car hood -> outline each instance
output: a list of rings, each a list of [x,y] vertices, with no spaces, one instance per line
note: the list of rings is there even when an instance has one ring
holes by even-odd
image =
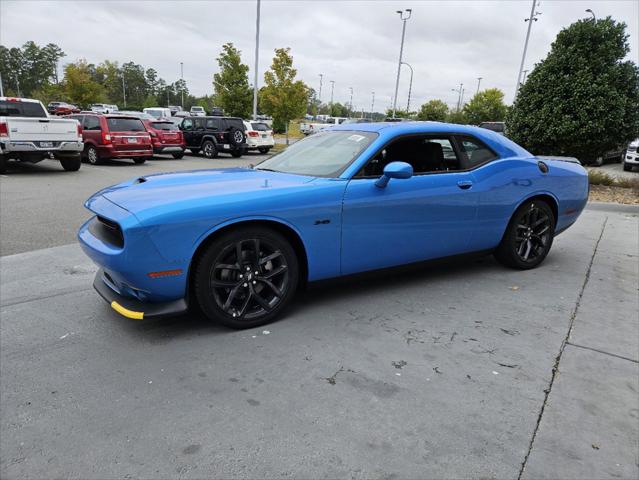
[[[219,205],[232,202],[245,202],[280,193],[286,190],[302,188],[316,179],[311,177],[243,168],[231,168],[180,172],[143,176],[105,189],[97,193],[115,204],[137,216],[141,221],[152,213],[168,213],[172,211],[211,205]]]

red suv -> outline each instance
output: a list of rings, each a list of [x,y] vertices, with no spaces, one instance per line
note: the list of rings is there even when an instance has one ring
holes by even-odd
[[[185,144],[183,134],[177,125],[168,120],[152,120],[142,120],[151,137],[154,154],[170,154],[176,159],[180,159],[184,156]]]
[[[83,136],[84,148],[83,157],[91,164],[96,165],[107,159],[132,158],[136,164],[141,164],[154,155],[150,136],[141,120],[136,117],[112,114],[78,114],[69,116],[78,120],[83,128]]]

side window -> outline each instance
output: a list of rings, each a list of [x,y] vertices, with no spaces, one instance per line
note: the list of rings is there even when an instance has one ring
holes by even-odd
[[[210,130],[218,130],[219,127],[217,119],[210,118],[206,120],[206,128]]]
[[[399,161],[409,163],[413,168],[414,174],[437,173],[460,170],[460,163],[451,141],[447,136],[420,136],[403,137],[391,143],[379,152],[358,172],[357,177],[377,177],[382,175],[384,167],[390,162]]]
[[[470,169],[498,158],[496,154],[481,142],[471,137],[458,137],[458,143],[462,153],[466,169]]]
[[[182,122],[181,126],[182,130],[191,130],[193,127],[193,120],[189,118],[185,118]]]
[[[84,121],[83,128],[85,130],[93,130],[91,131],[101,130],[99,118],[96,116],[88,115],[84,117]]]

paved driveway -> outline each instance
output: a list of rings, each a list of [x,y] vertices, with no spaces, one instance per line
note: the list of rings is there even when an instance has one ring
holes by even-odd
[[[95,269],[73,244],[2,257],[0,328],[0,475],[4,478],[443,478],[638,478],[639,426],[638,213],[588,210],[574,227],[559,236],[543,267],[525,272],[504,269],[489,258],[326,286],[303,293],[283,320],[264,328],[234,332],[209,323],[196,315],[153,321],[131,321],[118,316],[90,288]]]

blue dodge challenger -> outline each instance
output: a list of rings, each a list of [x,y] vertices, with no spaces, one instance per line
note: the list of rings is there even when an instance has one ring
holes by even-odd
[[[93,287],[120,314],[135,319],[180,314],[196,303],[207,317],[234,328],[253,327],[273,320],[290,303],[299,285],[324,279],[475,252],[492,252],[503,265],[520,269],[536,268],[548,254],[555,236],[575,222],[588,200],[588,175],[575,159],[536,157],[503,136],[482,128],[431,122],[353,124],[337,126],[300,141],[253,168],[213,169],[143,176],[96,192],[84,205],[95,215],[80,228],[78,236],[85,253],[100,267]]]

